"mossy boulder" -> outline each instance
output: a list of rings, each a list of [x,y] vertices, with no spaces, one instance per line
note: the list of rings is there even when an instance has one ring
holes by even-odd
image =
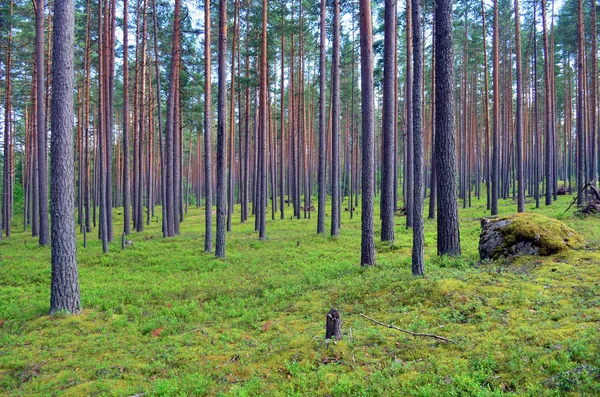
[[[583,241],[580,235],[560,221],[537,214],[522,213],[510,216],[491,219],[487,218],[482,218],[482,228],[479,245],[479,251],[481,260],[524,255],[533,255],[548,256],[577,246]]]

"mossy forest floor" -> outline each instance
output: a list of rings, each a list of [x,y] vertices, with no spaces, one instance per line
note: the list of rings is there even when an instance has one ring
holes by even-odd
[[[78,234],[79,271],[83,310],[79,316],[49,315],[50,247],[41,248],[29,233],[16,232],[0,243],[0,395],[57,396],[107,395],[186,396],[197,395],[274,396],[487,396],[600,395],[600,217],[583,218],[564,212],[572,197],[563,197],[551,206],[536,210],[530,201],[525,210],[560,219],[584,237],[583,245],[576,250],[547,257],[523,257],[512,263],[478,263],[479,219],[487,213],[484,200],[461,212],[462,258],[436,258],[435,221],[426,220],[426,277],[411,276],[411,231],[406,231],[404,217],[397,217],[396,242],[392,245],[380,243],[376,232],[377,267],[360,268],[360,218],[343,211],[340,238],[316,236],[316,213],[312,219],[290,220],[290,208],[286,220],[267,221],[268,241],[259,242],[253,219],[241,225],[237,207],[232,232],[227,234],[227,259],[219,260],[203,252],[204,211],[191,209],[177,238],[162,239],[158,223],[130,235],[135,247],[120,251],[121,210],[115,210],[115,241],[105,256],[93,231],[86,250]],[[343,339],[336,343],[324,343],[325,315],[332,306],[341,310]],[[411,331],[434,333],[457,341],[453,345],[427,338],[417,338],[368,322],[360,313]],[[501,215],[516,212],[515,203],[501,202]],[[376,230],[380,229],[376,207]],[[16,222],[12,230],[22,229]]]

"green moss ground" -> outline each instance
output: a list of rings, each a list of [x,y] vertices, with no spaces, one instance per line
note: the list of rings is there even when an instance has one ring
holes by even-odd
[[[288,220],[267,221],[268,240],[260,243],[251,222],[241,225],[236,211],[233,232],[227,234],[227,259],[219,260],[203,252],[203,210],[191,210],[178,238],[162,239],[159,224],[131,236],[135,246],[122,253],[119,240],[110,245],[111,253],[102,256],[99,242],[93,237],[85,250],[79,235],[78,253],[83,310],[81,316],[49,316],[50,248],[40,248],[28,233],[16,233],[0,245],[0,394],[12,396],[147,395],[168,396],[213,395],[253,396],[270,395],[374,396],[381,395],[448,396],[547,395],[600,395],[600,371],[600,217],[582,218],[564,212],[571,198],[563,197],[550,207],[537,210],[528,202],[527,210],[560,219],[584,237],[581,247],[549,257],[521,257],[512,264],[478,263],[479,219],[486,214],[484,201],[460,212],[463,258],[436,258],[435,221],[426,221],[426,277],[417,279],[410,274],[411,232],[404,229],[404,218],[397,217],[396,241],[392,246],[377,242],[377,267],[360,268],[360,218],[350,220],[347,212],[342,213],[341,236],[335,239],[315,235],[316,219]],[[323,342],[325,315],[331,306],[342,311],[344,339],[336,344]],[[367,322],[359,313],[414,331],[435,333],[456,340],[457,344],[441,344],[432,339],[416,338]],[[517,209],[512,202],[502,202],[500,214],[509,215]],[[116,236],[121,229],[121,209],[114,212]]]

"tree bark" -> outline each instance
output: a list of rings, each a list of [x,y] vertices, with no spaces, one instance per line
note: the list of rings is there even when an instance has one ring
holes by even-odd
[[[332,94],[331,100],[332,114],[332,163],[331,170],[332,192],[331,236],[339,236],[340,209],[340,145],[339,130],[340,132],[340,86],[339,82],[340,74],[340,0],[333,0],[333,36],[332,59],[332,86],[331,90]]]
[[[414,177],[413,228],[412,271],[413,275],[424,275],[424,221],[423,217],[424,193],[423,152],[423,113],[422,109],[423,103],[423,51],[422,30],[421,7],[421,0],[412,0],[413,54],[413,90],[412,94],[413,110]]]
[[[438,215],[437,219],[438,233],[438,255],[461,255],[456,180],[456,146],[454,130],[454,65],[452,21],[452,0],[438,0],[435,17],[436,28],[435,41],[435,70],[436,80],[435,93],[436,101],[435,126],[436,164],[438,180],[437,193],[437,201]]]
[[[326,164],[326,108],[325,104],[326,98],[326,86],[325,82],[326,70],[326,53],[325,49],[326,37],[326,0],[320,0],[320,16],[319,69],[319,154],[318,185],[318,203],[317,234],[324,234],[324,224],[326,200]]]
[[[231,231],[231,220],[234,209],[234,194],[235,186],[234,182],[235,164],[235,150],[234,146],[235,140],[234,114],[235,92],[235,69],[236,47],[236,37],[238,33],[237,29],[239,4],[239,0],[235,0],[234,19],[232,31],[232,53],[231,70],[230,93],[229,133],[229,149],[228,158],[229,162],[228,173],[228,195],[227,218],[227,231]]]
[[[130,234],[131,230],[131,222],[130,215],[131,205],[129,173],[130,173],[129,164],[129,101],[128,68],[128,0],[123,0],[123,7],[124,11],[123,16],[123,178],[124,234]]]
[[[406,227],[410,229],[413,225],[413,216],[414,184],[413,151],[414,147],[413,142],[413,108],[414,104],[412,100],[413,85],[414,81],[413,74],[412,33],[413,35],[412,22],[412,0],[406,0],[406,54],[407,58],[406,69],[406,136],[405,146],[406,148],[405,171],[405,197],[406,219]]]
[[[492,148],[492,159],[491,170],[492,176],[491,215],[498,215],[498,202],[500,178],[499,177],[500,155],[499,151],[500,141],[499,137],[500,131],[500,91],[499,56],[499,11],[498,0],[494,0],[494,15],[493,38],[493,105]]]
[[[360,26],[361,70],[362,110],[362,197],[361,256],[361,266],[367,266],[375,265],[374,224],[374,107],[373,48],[373,37],[371,5],[369,0],[360,0]]]
[[[48,212],[48,175],[47,152],[46,107],[44,85],[45,78],[44,57],[44,0],[37,0],[36,27],[36,50],[37,56],[36,61],[37,79],[37,139],[38,191],[39,197],[38,201],[39,219],[38,234],[39,232],[39,244],[44,247],[50,243],[49,235]]]
[[[545,187],[545,205],[552,205],[552,193],[554,185],[552,176],[553,168],[553,152],[551,118],[552,112],[551,108],[552,104],[551,99],[552,95],[550,85],[550,70],[548,48],[548,43],[546,23],[546,0],[541,0],[542,11],[542,26],[543,42],[544,64],[545,110],[545,156],[544,167],[546,180]]]
[[[69,0],[54,0],[54,22],[52,67],[53,87],[51,110],[52,149],[51,158],[52,181],[51,194],[52,272],[50,312],[55,313],[63,310],[75,314],[81,311],[77,266],[75,224],[73,215],[75,211],[74,163],[73,150],[73,100],[74,78],[74,3]]]
[[[7,46],[7,55],[5,85],[5,94],[4,121],[3,176],[2,205],[2,213],[0,225],[0,240],[2,237],[2,230],[4,227],[7,237],[10,237],[11,203],[11,167],[10,134],[12,128],[11,123],[12,88],[11,87],[12,49],[12,30],[13,2],[10,0],[10,15],[11,21],[9,24],[9,30]],[[36,23],[36,49],[37,51],[38,31],[38,23]],[[42,37],[42,59],[43,61],[43,36]],[[40,15],[39,11],[36,15]],[[43,33],[43,25],[41,32]],[[45,216],[47,218],[47,212]]]
[[[515,130],[517,151],[516,155],[517,175],[517,181],[518,185],[517,194],[517,208],[518,212],[524,212],[525,196],[525,183],[524,176],[523,153],[523,130],[522,101],[523,94],[521,68],[522,70],[521,61],[520,19],[519,6],[519,0],[514,0],[515,24],[516,80],[516,119]]]
[[[581,190],[586,185],[585,164],[585,160],[584,156],[585,150],[585,126],[583,114],[584,112],[584,73],[583,69],[584,65],[584,47],[583,42],[584,38],[583,17],[583,0],[578,0],[578,29],[577,34],[578,46],[577,69],[577,118],[576,122],[577,144],[578,153],[577,156],[577,191]],[[581,207],[584,203],[584,195],[580,194],[577,200],[577,204]]]
[[[218,100],[217,141],[217,210],[216,247],[216,257],[219,258],[225,257],[225,226],[227,208],[226,185],[226,166],[227,162],[226,155],[226,83],[226,62],[227,40],[227,4],[226,0],[219,0],[219,42],[218,65]]]
[[[396,120],[395,115],[396,106],[395,102],[396,74],[395,76],[396,40],[397,0],[385,0],[384,60],[383,93],[382,126],[383,152],[382,177],[381,212],[381,240],[394,242],[394,140]]]
[[[282,22],[281,29],[281,67],[280,90],[280,131],[280,171],[279,181],[280,199],[279,203],[280,209],[280,219],[285,219],[284,191],[285,189],[285,155],[286,151],[285,138],[285,120],[284,93],[285,77],[284,79],[285,63],[285,34],[284,30],[285,24],[285,17],[284,13],[285,9],[285,5],[284,0],[282,0],[281,5],[282,13],[281,18]],[[317,227],[319,232],[319,227],[321,228],[320,233],[323,233],[324,226],[323,225],[324,220],[321,220]],[[324,4],[324,0],[322,0],[320,5],[321,9],[321,19],[322,16]],[[324,58],[323,50],[320,50],[320,56]],[[322,22],[320,22],[321,29],[323,29]],[[321,40],[323,40],[323,33],[321,33]],[[319,208],[321,205],[321,201],[319,201]]]
[[[259,174],[261,190],[258,210],[260,219],[259,226],[259,236],[260,240],[266,240],[266,218],[267,196],[267,163],[266,159],[267,155],[267,136],[269,127],[268,120],[268,80],[267,51],[267,0],[262,0],[262,34],[260,74],[260,98],[259,107],[260,117],[259,121],[260,127],[260,140],[259,145],[260,157]]]

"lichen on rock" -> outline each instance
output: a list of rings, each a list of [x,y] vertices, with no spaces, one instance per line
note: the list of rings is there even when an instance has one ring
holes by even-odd
[[[482,219],[482,229],[480,237],[479,250],[481,259],[498,259],[504,257],[527,255],[535,255],[546,256],[578,246],[583,241],[580,235],[560,221],[540,215],[527,213],[522,213],[515,215],[490,219],[486,218]]]

